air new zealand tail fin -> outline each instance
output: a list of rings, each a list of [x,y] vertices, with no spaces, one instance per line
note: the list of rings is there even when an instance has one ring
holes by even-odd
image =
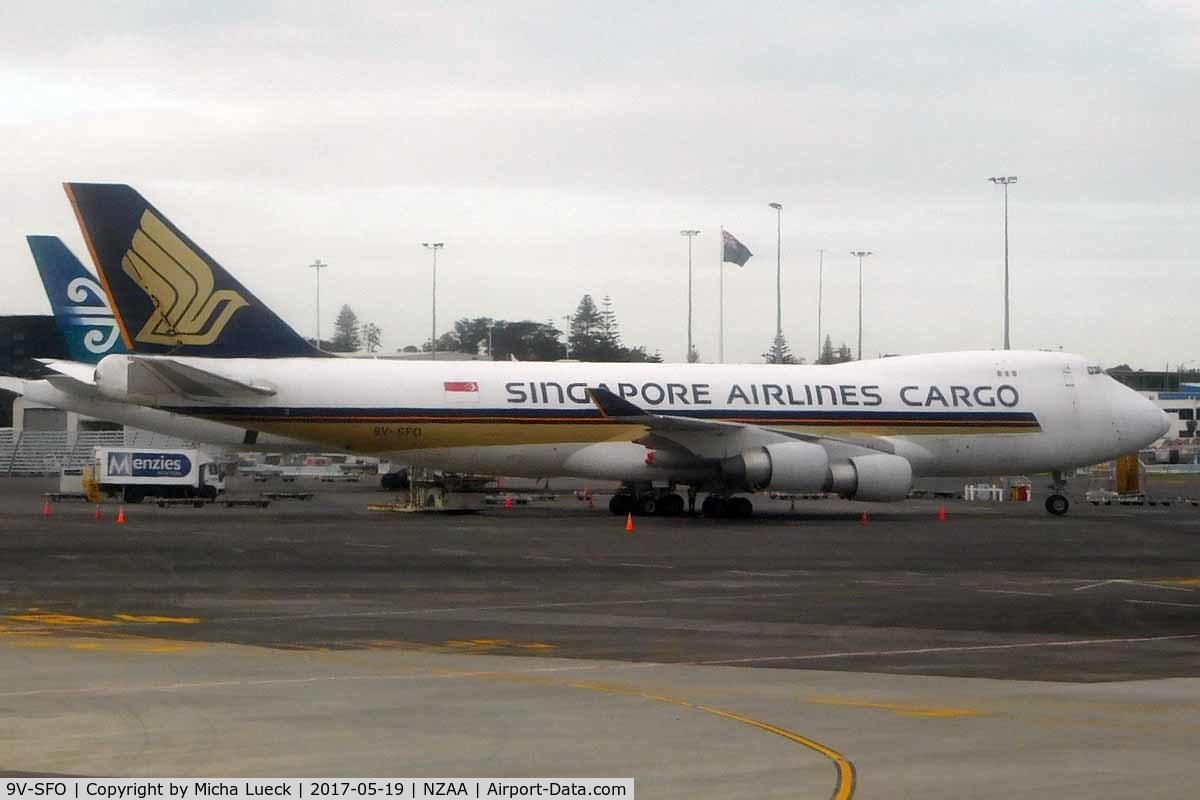
[[[261,358],[326,355],[306,341],[138,193],[127,185],[70,183],[64,184],[107,293],[113,300],[116,319],[127,347],[134,352],[216,357],[254,357]]]
[[[71,360],[94,365],[106,354],[127,352],[107,296],[100,284],[57,236],[26,236],[27,240],[53,311],[56,323],[67,345]]]

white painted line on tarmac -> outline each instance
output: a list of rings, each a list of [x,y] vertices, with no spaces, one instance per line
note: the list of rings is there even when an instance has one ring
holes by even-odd
[[[1200,604],[1195,604],[1181,603],[1162,601],[1157,601],[1130,599],[1126,599],[1125,602],[1135,604],[1154,605],[1180,607],[1195,608],[1200,608]]]
[[[1008,590],[991,590],[983,589],[977,591],[984,593],[1027,596],[1050,597],[1054,597],[1053,593],[1024,591]]]
[[[1176,640],[1200,639],[1200,633],[1148,637],[1072,640],[985,645],[950,646],[894,650],[854,651],[784,656],[711,660],[692,662],[701,665],[725,665],[729,664],[816,660],[841,658],[910,655],[1016,649],[1132,644]]]
[[[1110,580],[1105,580],[1088,584],[1074,588],[1072,591],[1083,591],[1111,584],[1117,582],[1116,579],[1108,579]]]
[[[1083,591],[1107,585],[1115,584],[1128,585],[1181,592],[1196,592],[1194,588],[1167,585],[1131,579],[1108,579],[1101,581],[1087,584],[1073,589],[1074,592]]]

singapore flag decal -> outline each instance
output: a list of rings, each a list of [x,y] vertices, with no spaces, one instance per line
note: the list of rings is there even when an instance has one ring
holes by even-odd
[[[445,381],[443,385],[445,402],[456,404],[471,404],[478,403],[479,393],[479,384],[474,381]]]

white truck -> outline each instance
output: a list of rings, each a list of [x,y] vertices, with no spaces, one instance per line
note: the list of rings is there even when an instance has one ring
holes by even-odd
[[[83,477],[84,488],[110,496],[121,496],[126,503],[139,503],[146,497],[167,498],[199,498],[214,499],[224,491],[225,479],[222,464],[203,451],[194,449],[181,450],[142,448],[97,447],[94,452],[94,463],[89,475]]]

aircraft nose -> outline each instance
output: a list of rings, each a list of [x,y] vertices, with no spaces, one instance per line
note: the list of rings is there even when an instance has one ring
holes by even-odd
[[[1169,415],[1145,397],[1138,395],[1134,395],[1137,404],[1133,410],[1134,423],[1133,428],[1139,441],[1139,446],[1143,447],[1163,437],[1172,428],[1172,421]]]
[[[1122,421],[1123,434],[1121,438],[1130,450],[1139,449],[1156,441],[1168,433],[1172,426],[1172,418],[1147,398],[1130,389],[1122,387],[1121,399],[1114,404],[1114,410]]]

